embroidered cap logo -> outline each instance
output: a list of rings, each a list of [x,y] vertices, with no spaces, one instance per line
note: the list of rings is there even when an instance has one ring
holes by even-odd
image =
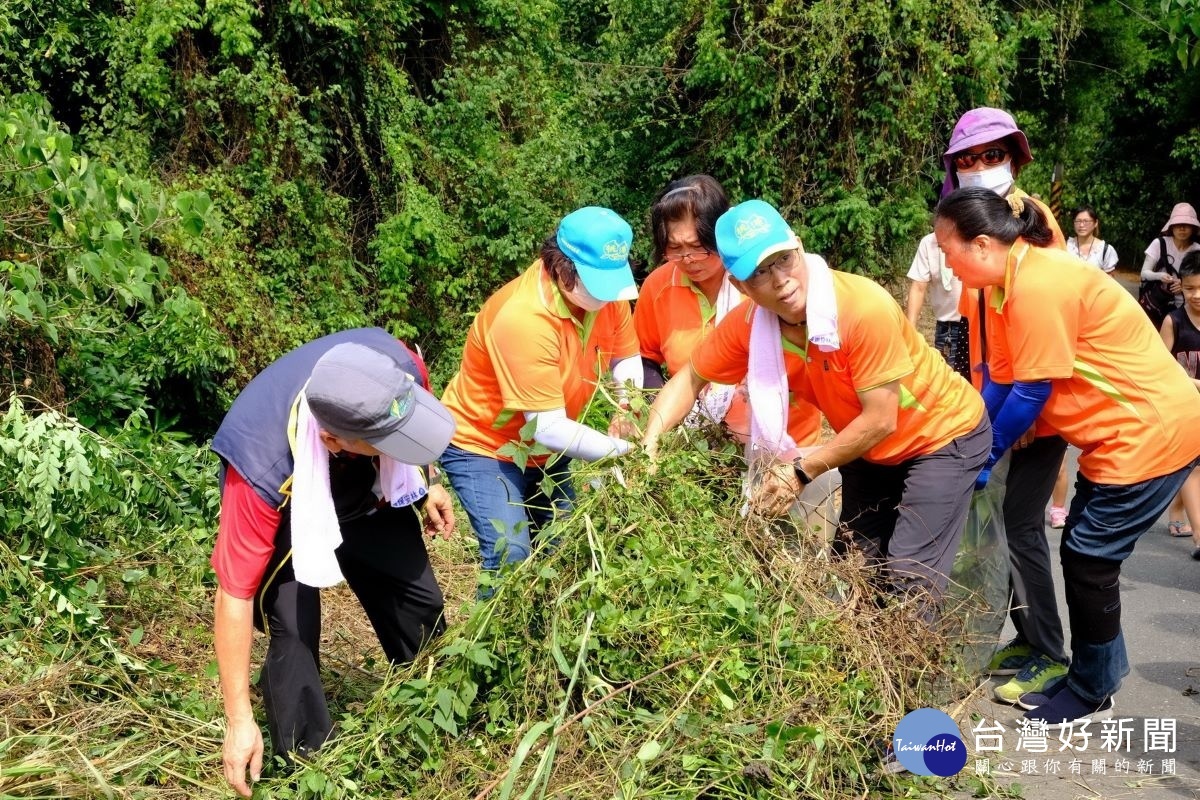
[[[755,214],[739,221],[735,227],[734,232],[739,244],[747,240],[769,232],[770,226],[768,222],[761,215]]]
[[[402,397],[394,398],[389,408],[388,414],[392,417],[401,419],[406,418],[413,404],[413,394],[410,390]]]
[[[602,258],[605,260],[623,262],[627,260],[629,252],[629,244],[615,239],[604,244]]]

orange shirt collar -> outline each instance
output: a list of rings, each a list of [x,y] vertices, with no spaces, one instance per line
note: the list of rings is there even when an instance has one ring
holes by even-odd
[[[996,311],[1002,312],[1007,299],[1011,296],[1012,288],[1017,276],[1021,263],[1029,251],[1031,245],[1022,238],[1018,238],[1009,249],[1007,256],[1003,286],[991,293],[991,303]]]

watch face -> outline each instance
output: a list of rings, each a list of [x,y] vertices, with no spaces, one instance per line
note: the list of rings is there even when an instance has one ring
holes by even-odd
[[[799,466],[799,462],[793,462],[793,468],[797,478],[803,486],[812,483],[812,478]]]

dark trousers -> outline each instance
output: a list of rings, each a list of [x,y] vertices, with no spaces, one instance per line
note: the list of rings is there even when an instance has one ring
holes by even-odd
[[[342,573],[366,613],[389,660],[396,664],[412,661],[424,644],[444,630],[442,593],[430,565],[417,512],[412,506],[398,509],[387,508],[341,525],[343,544],[335,551]],[[269,634],[270,640],[260,679],[274,752],[285,756],[294,751],[302,754],[319,748],[328,737],[332,726],[318,667],[321,615],[319,590],[296,582],[292,568],[290,514],[286,512],[276,536],[276,549],[255,599],[255,626]]]
[[[1137,541],[1156,521],[1200,461],[1194,459],[1175,472],[1129,485],[1096,484],[1079,473],[1060,547],[1066,601],[1071,632],[1072,661],[1067,679],[1067,686],[1084,700],[1099,704],[1116,692],[1129,667],[1121,625],[1120,574],[1123,561],[1131,555]]]
[[[974,483],[988,456],[993,436],[986,413],[977,427],[934,452],[894,465],[882,465],[858,459],[842,466],[842,509],[840,523],[854,545],[863,551],[868,560],[881,564],[893,591],[927,590],[935,601],[943,595],[963,531]],[[844,539],[836,549],[844,551],[849,545]]]
[[[1003,515],[1010,560],[1012,596],[1010,614],[1019,638],[1030,644],[1037,651],[1063,663],[1068,661],[1064,647],[1063,629],[1055,596],[1050,554],[1045,532],[1045,507],[1050,497],[1067,444],[1059,435],[1036,438],[1028,447],[1011,450],[1003,507]]]
[[[953,322],[940,320],[935,323],[935,347],[941,354],[948,364],[966,380],[971,382],[968,332],[969,322],[964,318]]]

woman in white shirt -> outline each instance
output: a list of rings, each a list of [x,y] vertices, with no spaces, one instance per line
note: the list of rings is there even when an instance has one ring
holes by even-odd
[[[1177,300],[1182,291],[1177,269],[1186,254],[1200,248],[1196,240],[1200,234],[1200,222],[1193,207],[1187,203],[1177,203],[1159,236],[1147,246],[1141,272],[1142,285],[1139,292],[1139,302],[1146,311],[1156,329],[1160,328],[1167,313],[1178,304]],[[1167,291],[1149,291],[1156,281]]]
[[[1090,206],[1082,206],[1073,211],[1072,218],[1075,235],[1067,240],[1067,251],[1092,264],[1105,273],[1112,273],[1118,262],[1118,255],[1113,247],[1098,237],[1100,224],[1099,218]]]
[[[959,312],[959,302],[962,288],[961,281],[947,268],[944,255],[938,247],[934,234],[930,233],[921,240],[907,276],[910,282],[906,306],[906,317],[915,328],[927,295],[936,321],[934,345],[954,370],[970,381],[970,373],[967,322]]]

